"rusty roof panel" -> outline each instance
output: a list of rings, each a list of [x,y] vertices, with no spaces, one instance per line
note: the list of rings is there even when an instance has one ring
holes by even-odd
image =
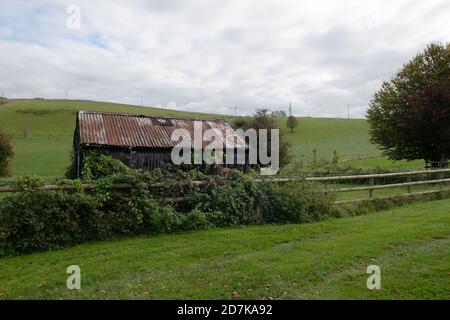
[[[213,129],[215,133],[222,133],[222,138],[219,142],[228,148],[233,147],[233,141],[227,141],[226,135],[226,131],[232,129],[228,122],[222,119],[210,120],[204,120],[137,115],[120,113],[78,111],[78,121],[80,140],[80,144],[90,144],[114,146],[127,147],[147,147],[170,148],[176,145],[178,141],[171,141],[172,132],[176,129],[186,129],[194,141],[194,121],[202,121],[202,133],[209,129]],[[238,148],[242,148],[246,146],[242,138],[236,138]],[[202,146],[205,147],[211,142],[203,141]]]

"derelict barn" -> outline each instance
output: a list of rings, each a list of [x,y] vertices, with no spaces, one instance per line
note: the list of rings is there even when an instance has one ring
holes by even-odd
[[[119,113],[79,111],[77,115],[76,126],[74,138],[74,148],[77,176],[80,176],[83,165],[83,154],[90,149],[101,150],[120,160],[130,167],[137,169],[150,170],[171,163],[171,150],[178,142],[171,139],[172,134],[175,129],[186,129],[194,137],[194,121],[202,121],[202,132],[211,129],[222,134],[223,139],[221,143],[225,146],[233,145],[235,154],[238,148],[243,148],[246,155],[244,163],[248,162],[245,142],[239,138],[233,144],[226,140],[226,130],[232,129],[228,122],[222,119],[209,120],[148,116]],[[203,141],[202,149],[206,147],[210,142]]]

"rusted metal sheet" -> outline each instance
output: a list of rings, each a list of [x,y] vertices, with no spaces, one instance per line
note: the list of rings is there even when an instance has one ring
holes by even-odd
[[[212,129],[216,132],[221,133],[222,139],[218,141],[226,148],[245,148],[246,144],[241,137],[236,137],[234,144],[226,138],[226,132],[233,129],[228,122],[222,119],[208,120],[203,120],[180,118],[159,117],[118,113],[99,112],[79,111],[78,118],[79,141],[81,145],[102,145],[123,147],[162,148],[170,148],[176,145],[178,141],[171,141],[172,132],[177,129],[186,129],[188,134],[191,136],[192,144],[194,143],[194,121],[201,121],[203,134],[207,129]],[[202,147],[204,148],[211,142],[203,140]]]

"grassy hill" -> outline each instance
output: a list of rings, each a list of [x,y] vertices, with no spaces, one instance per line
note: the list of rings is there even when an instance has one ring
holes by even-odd
[[[294,161],[301,161],[305,164],[311,161],[314,148],[317,152],[318,160],[323,159],[329,161],[333,158],[333,150],[337,151],[341,163],[363,168],[374,168],[378,167],[391,170],[420,168],[424,167],[424,161],[399,161],[395,162],[381,156],[381,151],[369,141],[369,129],[367,121],[363,119],[350,119],[316,118],[299,118],[299,125],[292,134],[286,127],[286,120],[282,119],[278,120],[280,126],[284,131],[287,138],[290,143],[294,157]]]
[[[32,173],[49,177],[62,176],[69,163],[75,126],[76,112],[80,110],[122,112],[150,115],[201,117],[206,118],[217,117],[219,115],[184,112],[165,109],[151,108],[111,103],[74,100],[49,100],[28,99],[24,100],[6,100],[6,104],[0,105],[0,128],[13,135],[16,154],[13,163],[13,174],[19,174]]]
[[[234,117],[219,115],[185,112],[159,108],[152,108],[111,103],[74,100],[56,100],[27,99],[23,100],[2,100],[0,107],[0,128],[13,135],[16,154],[13,163],[13,174],[19,174],[32,173],[46,177],[62,176],[69,162],[75,124],[76,110],[123,112],[151,115],[164,115],[206,118],[226,118],[230,119]],[[369,141],[367,121],[360,119],[333,119],[299,118],[299,126],[294,133],[289,133],[285,124],[286,119],[278,119],[280,128],[286,132],[286,136],[292,147],[294,161],[308,163],[312,156],[312,150],[316,149],[319,158],[331,159],[333,150],[337,150],[341,160],[351,165],[367,168],[379,167],[397,169],[419,168],[424,166],[422,161],[407,162],[403,161],[394,163],[380,156],[380,151],[373,145]]]
[[[63,298],[118,299],[181,299],[312,299],[448,299],[450,284],[450,215],[450,199],[421,203],[372,214],[300,225],[252,226],[230,229],[220,229],[181,234],[164,235],[86,244],[67,249],[0,259],[0,299],[56,299]],[[66,285],[66,268],[73,263],[81,268],[81,290],[67,290]],[[381,268],[381,290],[367,290],[366,285],[366,267],[373,264]]]

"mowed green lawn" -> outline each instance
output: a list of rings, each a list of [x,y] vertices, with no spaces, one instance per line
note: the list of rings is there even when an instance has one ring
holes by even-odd
[[[232,121],[233,117],[220,115],[185,112],[159,108],[152,108],[102,102],[71,100],[46,100],[27,99],[23,100],[4,100],[7,104],[0,104],[0,128],[13,135],[16,155],[13,161],[13,174],[17,175],[26,174],[34,174],[50,178],[62,176],[69,165],[77,110],[124,112],[151,115],[174,116],[208,118],[225,118]],[[312,160],[312,152],[315,148],[319,159],[323,158],[331,161],[334,149],[338,152],[341,162],[362,168],[409,169],[423,168],[423,161],[405,162],[407,161],[393,162],[380,155],[380,151],[369,142],[368,125],[364,119],[333,119],[299,118],[299,125],[293,133],[288,132],[286,125],[286,119],[278,119],[278,124],[285,134],[292,147],[293,161],[298,162],[302,161],[306,165]]]
[[[183,298],[202,299],[444,299],[450,299],[450,200],[443,200],[426,202],[361,216],[329,220],[323,222],[299,225],[253,226],[230,229],[219,229],[180,234],[164,235],[86,244],[68,249],[0,259],[0,299],[57,299],[62,298],[123,299],[179,299]],[[66,268],[70,265],[78,265],[81,269],[81,290],[67,290],[66,285]],[[378,265],[381,270],[381,290],[369,290],[366,286],[368,265]]]

